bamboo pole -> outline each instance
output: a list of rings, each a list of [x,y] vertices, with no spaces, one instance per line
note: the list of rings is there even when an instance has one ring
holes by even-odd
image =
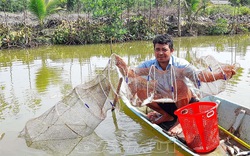
[[[220,129],[225,133],[231,137],[233,139],[245,147],[249,149],[250,149],[250,145],[242,140],[231,133],[219,125],[218,124],[219,129]]]

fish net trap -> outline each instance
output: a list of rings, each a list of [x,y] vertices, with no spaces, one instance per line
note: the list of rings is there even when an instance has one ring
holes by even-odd
[[[220,72],[224,73],[221,66],[228,66],[228,68],[234,68],[234,66],[222,64],[220,63],[210,56],[208,57],[201,58],[187,68],[177,68],[172,66],[168,71],[160,71],[153,66],[149,68],[133,68],[128,66],[121,57],[115,54],[112,54],[106,67],[104,70],[99,72],[95,78],[88,82],[77,86],[65,97],[51,108],[41,115],[39,117],[29,120],[20,134],[21,137],[25,138],[27,145],[36,148],[51,149],[56,148],[59,142],[63,141],[68,143],[66,145],[76,144],[82,138],[90,135],[99,124],[105,119],[107,111],[114,108],[119,95],[125,103],[128,102],[138,107],[145,105],[152,102],[176,102],[181,100],[194,93],[199,98],[205,95],[217,94],[225,89],[227,79],[225,73],[225,79],[217,80],[214,78],[212,82],[201,82],[198,76],[198,73],[202,73],[202,77],[206,77],[205,72],[201,72],[202,71],[208,70],[212,72]],[[65,146],[66,147],[57,147],[59,148],[64,149],[69,148]]]
[[[23,130],[21,131],[20,136],[26,139],[26,145],[39,148],[41,146],[49,146],[48,149],[55,147],[58,141],[67,140],[71,145],[71,143],[77,141],[76,139],[85,137],[92,133],[97,126],[105,119],[107,111],[115,107],[115,106],[117,94],[116,94],[119,83],[118,75],[114,61],[110,60],[108,64],[104,70],[99,72],[95,78],[88,82],[81,84],[77,86],[65,97],[51,108],[37,118],[32,119],[27,122]],[[69,139],[73,141],[70,143]]]

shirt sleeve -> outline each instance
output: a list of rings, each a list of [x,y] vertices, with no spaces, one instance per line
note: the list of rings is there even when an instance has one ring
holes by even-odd
[[[138,68],[147,68],[146,63],[146,62],[141,63],[143,64],[138,65]]]
[[[189,66],[190,64],[188,61],[182,58],[179,58],[172,55],[172,60],[171,64],[176,67],[179,68],[185,68]]]

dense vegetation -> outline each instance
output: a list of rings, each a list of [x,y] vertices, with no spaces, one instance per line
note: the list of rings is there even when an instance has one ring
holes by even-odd
[[[1,0],[0,5],[0,11],[2,11],[2,21],[0,25],[0,47],[3,48],[35,46],[42,44],[79,44],[100,43],[121,42],[131,40],[144,40],[151,39],[155,34],[162,33],[168,33],[174,36],[195,35],[216,35],[244,33],[250,31],[249,19],[250,11],[250,0],[230,0],[230,5],[215,5],[207,0],[186,0],[182,1],[178,0],[97,0],[93,1],[85,0]],[[13,23],[9,17],[9,13],[22,14],[24,19],[17,22]],[[28,18],[34,19],[35,16],[37,20],[37,24],[29,24],[26,22]],[[69,18],[63,20],[52,16],[54,14]],[[72,18],[71,14],[76,14],[78,17]]]

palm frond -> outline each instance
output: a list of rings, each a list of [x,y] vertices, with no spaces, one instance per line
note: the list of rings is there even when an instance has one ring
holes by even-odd
[[[191,0],[191,10],[195,12],[195,10],[196,12],[198,8],[200,3],[200,0]]]
[[[58,7],[58,4],[60,4],[60,0],[30,0],[29,7],[29,8],[32,14],[33,13],[39,20],[41,25],[43,24],[43,19],[44,21],[45,17],[56,12],[62,8]]]
[[[62,9],[61,7],[58,7],[58,4],[60,4],[60,0],[49,0],[47,4],[46,3],[47,15],[48,15],[52,14]]]
[[[32,13],[36,16],[37,16],[40,21],[41,21],[45,18],[46,14],[46,8],[45,1],[43,0],[30,0],[29,7],[29,8],[31,12]]]

